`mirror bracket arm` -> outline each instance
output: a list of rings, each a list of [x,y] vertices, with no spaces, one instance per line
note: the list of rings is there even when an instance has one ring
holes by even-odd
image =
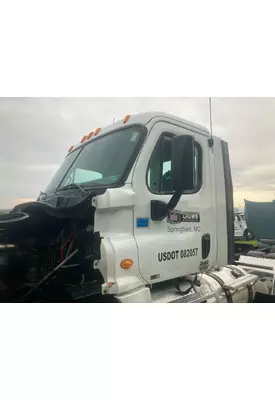
[[[171,211],[173,211],[177,205],[181,197],[182,193],[180,192],[175,192],[168,203],[162,201],[156,200],[152,200],[151,203],[151,219],[154,221],[161,221],[167,217]]]

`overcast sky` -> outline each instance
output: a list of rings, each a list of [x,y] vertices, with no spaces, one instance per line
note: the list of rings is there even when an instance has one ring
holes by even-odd
[[[1,185],[0,208],[10,208],[17,204],[37,197],[39,191],[44,189],[66,154],[69,146],[79,141],[81,137],[98,127],[110,124],[113,118],[120,119],[129,113],[148,111],[162,111],[171,113],[204,125],[209,127],[208,98],[148,98],[0,98],[0,181]],[[212,98],[214,133],[229,142],[235,193],[235,206],[241,206],[244,198],[257,201],[275,199],[275,98]]]

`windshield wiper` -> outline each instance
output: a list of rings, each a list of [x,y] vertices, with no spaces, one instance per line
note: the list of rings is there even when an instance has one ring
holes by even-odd
[[[67,190],[76,188],[80,190],[85,194],[89,193],[88,192],[88,190],[87,190],[81,185],[75,183],[71,183],[71,184],[64,186],[58,189],[57,192],[65,191]]]

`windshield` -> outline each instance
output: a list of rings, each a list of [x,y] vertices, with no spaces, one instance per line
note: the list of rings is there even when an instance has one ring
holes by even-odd
[[[58,189],[71,184],[90,185],[102,185],[107,186],[114,185],[120,181],[132,166],[130,164],[134,159],[141,146],[144,134],[144,130],[140,127],[132,127],[124,129],[93,139],[83,147],[71,153],[67,156],[50,183],[44,192],[48,194],[53,193]]]

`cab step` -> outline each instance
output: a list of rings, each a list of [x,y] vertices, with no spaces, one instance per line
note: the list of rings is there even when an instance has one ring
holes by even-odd
[[[228,289],[234,291],[248,284],[255,283],[259,278],[258,276],[254,275],[246,275],[244,276],[239,277],[241,278],[233,279],[223,285],[225,289]]]
[[[201,303],[205,301],[209,300],[215,297],[213,292],[211,292],[206,290],[202,290],[198,293],[194,293],[196,292],[183,296],[181,299],[173,301],[173,303]]]
[[[176,287],[170,287],[169,289],[158,291],[153,291],[151,292],[152,300],[153,303],[201,303],[215,297],[214,293],[210,291],[202,289],[200,289],[198,293],[197,293],[193,291],[189,294],[183,296],[174,288]]]

